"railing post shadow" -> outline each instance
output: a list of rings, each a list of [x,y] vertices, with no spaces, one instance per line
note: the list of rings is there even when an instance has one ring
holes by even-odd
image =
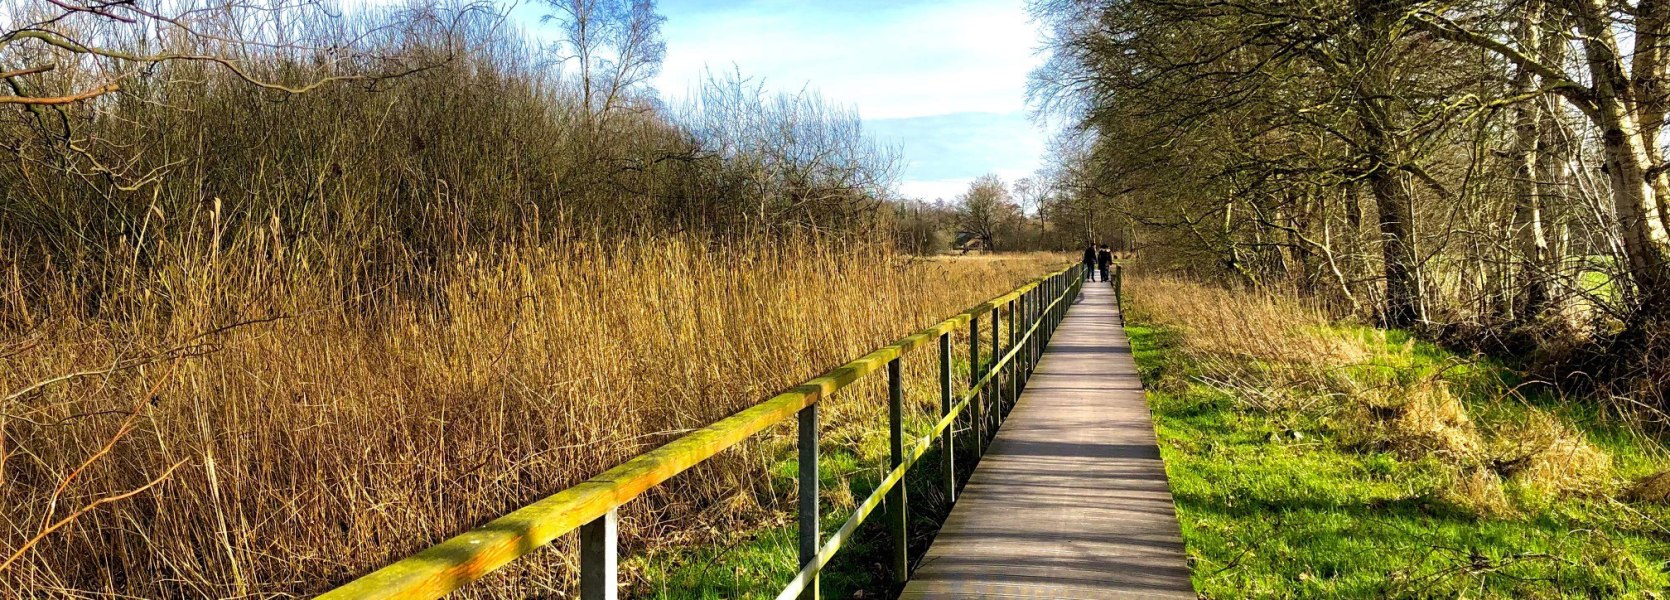
[[[819,445],[820,431],[819,404],[813,403],[798,412],[798,535],[800,564],[802,568],[816,560],[821,536],[821,525],[819,509],[820,479],[820,452]],[[798,597],[802,600],[818,600],[820,595],[820,575],[814,574]]]
[[[604,515],[581,526],[580,530],[581,554],[580,576],[581,580],[580,596],[582,600],[618,600],[618,510],[611,510]]]
[[[908,520],[905,478],[900,478],[889,493],[888,524],[892,539],[892,563],[895,583],[901,584],[908,580]],[[890,425],[890,471],[898,468],[904,461],[903,404],[901,358],[896,357],[888,363]]]

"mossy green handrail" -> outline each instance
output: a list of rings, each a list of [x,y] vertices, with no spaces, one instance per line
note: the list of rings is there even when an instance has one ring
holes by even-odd
[[[827,544],[809,549],[803,534],[802,563],[806,568],[791,584],[791,590],[805,589],[816,597],[816,573],[852,531],[879,503],[884,491],[902,495],[903,472],[926,451],[926,444],[903,456],[898,411],[898,359],[935,339],[940,339],[945,414],[925,440],[941,434],[949,445],[948,428],[1001,370],[1027,349],[1043,347],[1035,334],[1042,325],[1045,335],[1064,316],[1066,302],[1082,283],[1081,267],[1074,265],[1027,284],[906,337],[717,422],[679,438],[582,482],[366,575],[320,596],[324,600],[420,599],[439,598],[576,529],[582,529],[582,598],[614,598],[614,515],[617,508],[655,486],[755,434],[800,413],[803,426],[811,416],[812,463],[816,462],[816,403],[884,366],[889,368],[893,400],[893,470],[847,524]],[[977,325],[980,315],[1008,306],[1013,323],[1017,309],[1024,312],[1032,323],[1022,340],[1039,341],[1022,347],[1011,335],[1011,349],[1000,359],[987,363],[984,375],[972,380],[966,397],[952,407],[949,401],[948,335],[962,325],[971,325],[971,358],[979,365]],[[903,564],[903,536],[898,536],[897,564]],[[815,505],[809,520],[814,542],[817,530]],[[803,459],[807,433],[802,433]],[[902,513],[895,526],[903,527]],[[803,530],[807,522],[803,503]],[[980,421],[977,404],[974,421]]]

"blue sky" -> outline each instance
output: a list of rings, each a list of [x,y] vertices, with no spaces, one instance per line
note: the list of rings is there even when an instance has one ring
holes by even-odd
[[[764,78],[768,88],[790,92],[804,88],[819,91],[826,100],[858,108],[869,131],[879,140],[899,147],[905,160],[899,192],[908,197],[951,199],[979,175],[993,171],[1011,181],[1038,168],[1048,135],[1029,121],[1025,99],[1026,74],[1042,60],[1034,52],[1039,37],[1020,0],[864,0],[839,2],[796,0],[661,0],[667,56],[655,85],[665,97],[675,100],[694,87],[707,67],[725,71],[735,66],[745,76]],[[536,3],[516,11],[520,14],[550,12]],[[521,19],[530,30],[543,27],[534,19]]]

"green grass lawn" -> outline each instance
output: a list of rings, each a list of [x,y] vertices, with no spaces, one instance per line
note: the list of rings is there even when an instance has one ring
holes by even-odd
[[[1502,486],[1517,508],[1511,515],[1485,516],[1447,500],[1455,466],[1436,456],[1413,458],[1361,445],[1353,423],[1328,410],[1255,410],[1222,389],[1200,383],[1198,369],[1177,350],[1178,334],[1135,319],[1128,328],[1151,405],[1198,592],[1209,598],[1282,597],[1657,598],[1669,581],[1670,535],[1663,506],[1628,504],[1606,495],[1553,496],[1509,482]],[[1620,482],[1650,473],[1666,464],[1661,447],[1587,404],[1574,405],[1535,395],[1503,401],[1516,381],[1505,369],[1485,361],[1464,361],[1424,342],[1411,344],[1400,332],[1336,329],[1332,335],[1359,335],[1409,348],[1396,364],[1351,365],[1346,369],[1391,369],[1411,379],[1441,373],[1482,430],[1525,418],[1533,411],[1552,413],[1612,455],[1614,475]]]

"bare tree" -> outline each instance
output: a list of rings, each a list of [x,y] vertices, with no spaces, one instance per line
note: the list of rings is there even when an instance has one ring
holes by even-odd
[[[681,121],[704,149],[727,163],[719,172],[712,200],[725,203],[714,211],[736,211],[749,226],[762,227],[785,223],[821,230],[838,230],[863,220],[877,208],[894,183],[899,163],[897,151],[867,136],[856,110],[829,102],[816,92],[775,93],[768,91],[762,81],[734,72],[708,73],[694,99],[682,109]]]
[[[87,120],[110,114],[119,101],[167,105],[163,97],[171,90],[202,83],[189,75],[215,69],[250,87],[283,96],[313,92],[337,84],[354,83],[369,87],[445,64],[453,55],[416,57],[370,42],[416,21],[442,19],[439,13],[410,10],[380,26],[359,32],[346,48],[292,32],[294,25],[332,20],[331,8],[318,0],[295,0],[273,3],[232,0],[209,4],[152,0],[118,1],[46,0],[4,9],[0,26],[0,104],[21,107],[21,122],[63,158],[55,166],[86,176],[105,180],[118,189],[131,190],[159,181],[167,170],[132,171],[128,166],[142,149],[127,148],[84,130]],[[309,69],[274,68],[281,63],[303,59],[313,61]],[[462,5],[454,16],[480,10],[480,6]]]
[[[1038,225],[1037,236],[1032,244],[1036,247],[1041,247],[1045,244],[1046,232],[1046,220],[1044,214],[1045,202],[1048,196],[1048,182],[1041,177],[1023,177],[1014,183],[1014,196],[1020,208],[1024,220],[1030,212],[1036,220]]]
[[[0,104],[53,106],[84,102],[130,87],[158,64],[174,62],[195,62],[215,65],[254,86],[281,92],[302,93],[336,82],[373,80],[406,73],[418,68],[398,57],[335,53],[329,74],[293,80],[267,75],[251,64],[294,51],[323,50],[279,36],[233,38],[219,33],[220,26],[231,20],[255,30],[278,30],[280,19],[326,8],[315,0],[304,0],[278,4],[226,1],[212,7],[155,1],[125,1],[46,0],[29,7],[18,7],[2,17],[10,22],[0,30],[0,58],[13,67],[0,73],[11,95],[0,95]]]
[[[1019,209],[1013,202],[1008,186],[1001,178],[994,174],[986,174],[974,180],[967,191],[957,197],[957,223],[960,234],[968,238],[980,240],[987,251],[997,251],[1000,233],[1011,226],[1019,218]]]
[[[560,22],[565,39],[557,48],[562,63],[576,62],[583,104],[592,115],[605,115],[618,108],[631,91],[643,89],[658,72],[665,55],[665,45],[660,29],[666,18],[658,13],[655,0],[545,0],[557,13],[545,18]]]

